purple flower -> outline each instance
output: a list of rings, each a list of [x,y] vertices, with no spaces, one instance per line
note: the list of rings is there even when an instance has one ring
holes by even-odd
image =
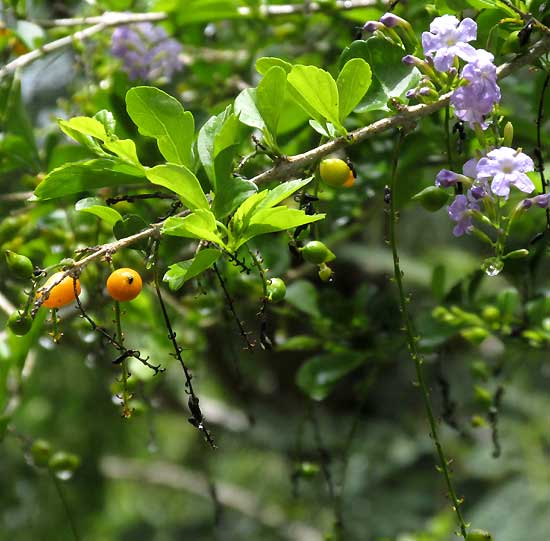
[[[381,23],[390,28],[397,26],[409,26],[408,22],[402,18],[390,12],[386,12],[379,20]]]
[[[550,204],[550,193],[545,194],[541,194],[536,196],[532,198],[525,199],[522,203],[523,208],[527,209],[534,205],[540,208],[549,208]]]
[[[451,102],[455,109],[455,113],[458,118],[469,123],[472,128],[474,124],[478,124],[485,130],[487,126],[484,117],[491,112],[495,104],[501,100],[501,93],[497,81],[496,67],[493,63],[494,56],[481,48],[477,51],[475,60],[466,65],[462,72],[462,78],[466,80],[467,84],[456,89],[451,98]]]
[[[364,25],[363,27],[363,31],[372,33],[383,28],[384,26],[381,22],[375,21],[367,21]]]
[[[452,171],[444,169],[437,174],[435,184],[438,187],[443,188],[447,188],[456,185],[460,179],[460,175]]]
[[[463,174],[471,178],[476,178],[477,176],[477,172],[476,170],[477,164],[479,160],[477,158],[473,158],[464,163],[463,168]]]
[[[430,31],[422,33],[422,43],[425,56],[433,56],[435,68],[439,71],[444,72],[449,70],[457,56],[467,61],[473,61],[476,57],[474,47],[468,44],[468,42],[476,39],[477,29],[477,24],[472,19],[468,18],[460,21],[455,17],[451,15],[444,15],[434,19],[430,25]]]
[[[456,224],[452,231],[455,237],[463,236],[465,234],[470,234],[473,227],[473,221],[471,216],[468,211],[473,210],[479,210],[479,205],[471,196],[470,192],[468,192],[468,197],[462,194],[457,195],[454,200],[448,208],[448,215]]]
[[[476,180],[474,184],[470,189],[470,193],[473,199],[478,200],[482,199],[486,197],[490,197],[491,191],[488,183],[486,179],[482,179],[480,180]]]
[[[161,79],[171,79],[174,73],[182,68],[182,63],[179,57],[182,47],[176,40],[169,38],[164,28],[148,23],[142,23],[134,25],[118,27],[113,31],[111,53],[123,61],[123,68],[132,80],[140,79],[154,81]]]
[[[500,147],[489,152],[486,157],[481,158],[476,166],[477,178],[492,178],[491,187],[492,192],[498,196],[508,198],[511,185],[526,193],[531,193],[535,188],[534,184],[525,173],[534,170],[534,164],[532,159],[524,153],[508,147]]]

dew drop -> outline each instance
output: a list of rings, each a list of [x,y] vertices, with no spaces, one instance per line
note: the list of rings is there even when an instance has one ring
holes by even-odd
[[[73,475],[73,471],[69,470],[60,470],[55,472],[55,476],[59,479],[65,481],[71,479]]]
[[[504,263],[499,258],[493,257],[494,258],[489,258],[485,260],[482,264],[482,269],[488,276],[492,277],[496,276],[500,274],[504,267]]]

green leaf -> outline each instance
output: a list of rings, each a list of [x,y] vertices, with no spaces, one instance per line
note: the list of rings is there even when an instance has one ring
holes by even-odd
[[[315,318],[321,317],[321,313],[319,307],[319,295],[317,290],[312,283],[305,280],[297,280],[289,285],[287,288],[287,293],[285,297],[286,302],[290,304],[299,310]]]
[[[288,208],[284,206],[278,206],[280,207],[259,209],[251,218],[248,227],[236,238],[232,239],[231,247],[234,251],[254,237],[261,235],[290,229],[324,219],[325,214],[308,215],[302,210]]]
[[[292,64],[281,59],[276,57],[262,57],[257,60],[255,65],[256,69],[261,75],[265,75],[271,68],[276,66],[282,68],[288,75],[292,69]]]
[[[182,287],[184,283],[200,274],[210,267],[218,260],[221,255],[221,251],[209,247],[198,252],[194,258],[185,261],[179,262],[169,266],[169,270],[165,274],[163,280],[168,283],[171,290],[174,291]]]
[[[365,358],[364,354],[353,352],[343,352],[339,353],[329,353],[313,357],[303,364],[298,371],[296,378],[297,385],[312,399],[318,401],[324,400],[331,392],[340,380],[352,371],[360,366],[365,362]]]
[[[197,146],[199,157],[214,191],[217,189],[215,159],[223,150],[236,144],[236,132],[235,121],[238,125],[238,119],[232,112],[232,107],[228,106],[223,112],[216,116],[211,117],[203,126],[198,133]]]
[[[301,179],[289,181],[280,184],[273,189],[269,190],[267,196],[259,204],[258,208],[270,208],[282,202],[304,186],[310,183],[313,177],[306,179]]]
[[[242,125],[229,105],[222,113],[209,119],[201,129],[198,138],[198,149],[199,157],[213,188],[215,195],[213,206],[214,213],[219,218],[223,218],[229,214],[248,197],[257,190],[256,185],[248,180],[233,176],[233,160],[243,138]]]
[[[362,112],[378,110],[388,111],[387,102],[392,97],[404,99],[407,91],[417,85],[421,76],[419,71],[414,67],[403,64],[402,59],[404,53],[402,48],[381,37],[374,36],[366,40],[357,40],[344,50],[340,58],[339,63],[342,68],[351,58],[362,58],[368,63],[372,71],[372,83],[360,105],[356,108],[356,112]]]
[[[200,183],[192,171],[183,165],[171,164],[164,164],[146,170],[146,176],[151,182],[165,187],[179,195],[182,201],[189,209],[193,210],[201,208],[206,209],[209,207],[208,201],[201,187]]]
[[[143,86],[130,89],[126,95],[126,105],[128,113],[133,122],[138,126],[139,132],[143,135],[155,138],[160,151],[168,162],[184,165],[191,169],[193,165],[194,118],[192,114],[184,109],[179,101],[163,91],[153,87]]]
[[[225,245],[217,230],[216,218],[210,210],[200,209],[185,217],[172,217],[167,219],[164,224],[162,230],[163,234],[188,238],[195,238],[212,242],[224,247]]]
[[[101,156],[109,156],[94,139],[100,140],[105,148],[124,160],[137,166],[141,167],[137,154],[135,143],[129,139],[122,140],[113,135],[107,134],[104,124],[95,118],[85,117],[74,117],[67,121],[63,120],[58,121],[63,132],[80,143],[86,146]]]
[[[35,197],[44,200],[57,198],[85,191],[90,191],[109,186],[118,186],[126,184],[134,184],[144,179],[144,171],[139,168],[115,158],[110,159],[100,158],[82,162],[66,164],[51,171],[40,183],[35,190]]]
[[[123,219],[119,212],[111,207],[105,205],[101,199],[94,197],[89,197],[78,201],[75,205],[75,210],[89,213],[98,217],[107,223],[111,228],[119,221]]]
[[[307,104],[306,113],[312,109],[320,116],[340,128],[339,113],[339,101],[337,84],[329,73],[315,66],[295,65],[292,69],[287,78],[288,82]],[[312,117],[318,121],[317,115]],[[303,101],[299,104],[303,106]]]
[[[337,82],[339,97],[339,112],[341,123],[352,112],[359,103],[371,85],[372,77],[370,66],[361,58],[354,58],[346,62],[339,74]]]
[[[148,225],[140,215],[131,214],[126,216],[121,220],[115,223],[113,227],[113,232],[116,239],[119,240],[136,234],[142,231],[148,227]],[[148,245],[147,239],[143,239],[134,244],[129,248],[136,250],[146,250]]]
[[[236,114],[241,122],[248,126],[262,130],[267,126],[259,111],[256,102],[256,88],[246,88],[236,97],[234,105]]]
[[[273,140],[276,141],[277,129],[286,92],[287,75],[284,69],[275,65],[266,73],[257,88],[256,95],[257,106],[261,116],[265,122],[266,127]]]

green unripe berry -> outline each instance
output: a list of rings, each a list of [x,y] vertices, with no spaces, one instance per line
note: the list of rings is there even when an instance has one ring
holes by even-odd
[[[268,281],[267,288],[267,297],[268,301],[274,303],[279,302],[283,300],[286,294],[286,287],[285,283],[282,279],[278,278],[273,278]]]
[[[429,186],[416,194],[412,198],[414,201],[418,201],[422,206],[425,209],[431,212],[434,212],[442,208],[444,205],[448,203],[450,196],[444,189],[433,186]]]
[[[345,184],[348,180],[351,170],[345,161],[337,158],[328,158],[321,161],[319,169],[321,179],[327,184],[334,187],[339,187]]]
[[[39,467],[47,467],[49,463],[52,452],[51,444],[47,441],[42,439],[38,439],[33,442],[30,451],[34,464]]]
[[[493,536],[488,532],[484,530],[478,529],[474,529],[467,533],[466,541],[493,541]]]
[[[304,259],[305,260],[311,263],[318,264],[325,263],[334,259],[335,259],[335,255],[325,244],[320,241],[315,241],[315,240],[307,243],[304,247],[300,248],[300,251]]]
[[[8,328],[17,336],[23,336],[27,334],[30,330],[32,326],[32,318],[28,315],[23,315],[16,311],[9,316],[7,323]]]
[[[500,311],[497,306],[491,305],[489,305],[483,308],[482,315],[483,319],[490,322],[498,321],[500,317]]]
[[[312,477],[318,474],[320,470],[319,466],[317,464],[309,462],[303,462],[300,464],[300,468],[299,470],[300,474],[304,477]]]
[[[318,274],[320,279],[324,282],[328,282],[331,280],[333,273],[332,269],[324,263],[322,263],[319,268],[319,270]]]
[[[80,459],[76,454],[69,453],[62,451],[60,451],[53,454],[48,462],[48,466],[54,473],[69,472],[73,472],[79,467],[80,463]]]
[[[16,253],[10,250],[6,250],[5,255],[8,267],[13,274],[18,277],[26,279],[30,278],[33,274],[33,265],[30,259],[25,256]]]
[[[489,390],[481,386],[475,386],[474,391],[476,401],[481,405],[488,407],[492,404],[492,396]]]

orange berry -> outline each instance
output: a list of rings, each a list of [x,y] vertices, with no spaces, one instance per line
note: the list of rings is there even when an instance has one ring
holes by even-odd
[[[107,289],[110,296],[117,301],[129,301],[137,297],[141,291],[142,287],[142,280],[139,274],[134,270],[130,268],[120,268],[111,273],[107,281]]]
[[[43,302],[43,306],[50,308],[59,308],[69,304],[76,299],[75,294],[74,281],[72,276],[67,276],[50,290],[48,298]],[[59,272],[53,274],[46,282],[43,287],[47,287],[59,279],[64,274],[63,272]],[[81,291],[80,281],[76,278],[76,291],[79,296]],[[38,292],[37,297],[43,296]]]
[[[351,188],[354,184],[356,179],[356,177],[352,170],[350,169],[349,175],[346,181],[342,186],[347,188]]]

